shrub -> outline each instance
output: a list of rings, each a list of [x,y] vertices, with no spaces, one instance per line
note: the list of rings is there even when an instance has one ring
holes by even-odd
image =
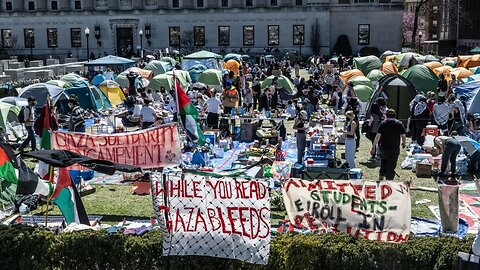
[[[347,269],[432,270],[454,269],[458,251],[469,252],[472,238],[463,240],[450,237],[431,238],[433,237],[415,238],[403,244],[380,243],[357,238],[344,234],[312,235],[288,234],[275,237],[271,243],[269,263],[265,265],[253,265],[241,261],[197,256],[162,256],[162,236],[157,230],[141,236],[126,236],[122,234],[108,234],[103,231],[87,231],[63,234],[56,236],[49,232],[24,226],[0,227],[0,269],[125,269],[129,270],[140,269],[233,269],[250,269],[254,270],[267,269]]]

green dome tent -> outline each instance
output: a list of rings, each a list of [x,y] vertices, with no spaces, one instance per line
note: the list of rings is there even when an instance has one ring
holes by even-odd
[[[85,78],[77,74],[73,73],[69,73],[64,75],[59,79],[62,81],[69,83],[74,83],[79,81],[83,81],[88,82],[88,79]]]
[[[363,102],[368,102],[370,99],[373,92],[373,90],[371,87],[364,85],[359,84],[359,85],[354,86],[354,89],[356,93],[359,100]]]
[[[433,71],[427,67],[423,65],[416,65],[411,67],[404,72],[402,76],[409,80],[415,87],[417,92],[421,92],[426,93],[429,91],[437,91],[438,83],[439,79]]]
[[[163,74],[171,70],[172,69],[172,65],[168,62],[153,60],[146,65],[144,69],[152,71],[154,73],[154,77],[156,75]]]
[[[232,59],[233,59],[240,63],[242,62],[242,55],[233,53],[230,53],[228,54],[223,57],[223,61],[226,62],[227,62]]]
[[[166,74],[162,74],[158,75],[153,78],[152,79],[149,84],[149,88],[156,90],[158,90],[162,88],[160,87],[164,87],[167,91],[173,89],[173,76],[170,76]]]
[[[220,70],[212,69],[208,69],[199,75],[197,82],[203,83],[209,86],[221,86],[222,84],[222,73]]]
[[[353,83],[354,86],[360,85],[364,85],[371,88],[373,87],[371,80],[364,76],[357,76],[349,81],[349,83]]]
[[[159,59],[161,60],[160,61],[171,63],[170,64],[172,67],[176,65],[177,65],[178,61],[173,58],[169,57],[163,57]]]
[[[96,111],[107,109],[111,107],[111,104],[107,97],[100,89],[93,85],[88,85],[87,83],[80,82],[76,83],[73,83],[69,88],[65,89],[65,93],[69,95],[74,95],[78,97],[79,105],[84,109],[88,109]]]
[[[188,87],[191,82],[192,84],[192,80],[188,71],[182,70],[174,70],[176,71],[171,71],[164,73],[166,74],[172,77],[173,77],[173,74],[175,74],[175,76],[178,80],[179,81],[182,88],[184,88],[185,91],[187,86]]]
[[[296,90],[294,84],[286,77],[282,75],[280,75],[277,80],[277,85],[280,87],[284,88],[287,92],[287,94],[291,94],[295,92],[296,92]],[[268,77],[261,83],[261,87],[263,88],[268,87],[272,85],[272,82],[275,77],[274,75]]]
[[[380,70],[377,69],[373,70],[368,73],[367,78],[371,80],[372,81],[379,81],[384,75],[385,77],[385,73],[384,73]]]
[[[378,57],[371,55],[370,56],[354,58],[353,65],[354,63],[354,68],[361,70],[364,74],[368,74],[371,71],[375,69],[380,69],[382,65],[381,61]]]

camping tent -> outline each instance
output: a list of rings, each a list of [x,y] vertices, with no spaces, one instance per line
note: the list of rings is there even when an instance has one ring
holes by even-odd
[[[445,66],[440,62],[436,61],[431,61],[433,62],[429,62],[422,64],[424,65],[431,69],[431,70],[435,70],[433,69]]]
[[[377,69],[370,71],[366,77],[372,81],[379,81],[384,75],[385,77],[385,73]]]
[[[392,56],[400,54],[400,52],[395,52],[387,50],[386,52],[385,50],[385,52],[381,54],[380,59],[383,62],[385,62],[387,57],[390,56]]]
[[[198,78],[202,72],[203,74],[203,72],[208,69],[207,67],[201,64],[197,64],[197,65],[192,66],[188,71],[191,78],[194,83],[198,81]]]
[[[466,78],[465,78],[461,80],[465,83],[475,81],[480,81],[480,74],[475,74],[473,75],[472,75]]]
[[[149,88],[156,90],[158,90],[162,88],[162,87],[168,91],[169,90],[173,89],[173,76],[170,76],[166,74],[161,74],[156,76],[150,81]]]
[[[465,68],[459,67],[461,68],[455,68],[450,71],[450,74],[453,75],[458,79],[463,79],[468,77],[474,74],[473,73],[473,72]]]
[[[423,65],[416,65],[411,67],[402,74],[402,76],[409,80],[415,87],[417,92],[422,92],[426,93],[429,91],[437,91],[438,82],[439,80],[437,76],[432,70],[427,67]]]
[[[203,73],[199,75],[198,79],[198,83],[199,82],[203,83],[209,86],[221,86],[222,84],[222,72],[218,70],[214,69],[208,69],[203,72]]]
[[[242,61],[246,62],[251,66],[253,66],[255,63],[255,61],[251,56],[247,55],[242,55]]]
[[[359,69],[363,74],[367,74],[371,71],[375,69],[379,69],[382,65],[381,61],[378,57],[371,55],[370,56],[354,58],[353,62],[354,68]]]
[[[123,102],[124,99],[125,101],[125,96],[122,90],[121,89],[119,84],[114,81],[110,80],[104,80],[98,87],[105,95],[113,106],[117,106]]]
[[[153,72],[149,70],[139,69],[141,68],[132,67],[134,68],[130,68],[121,73],[115,78],[115,82],[116,82],[123,88],[128,86],[129,84],[129,82],[127,78],[127,76],[132,70],[135,73],[140,75],[141,77],[146,79],[149,80],[153,78]]]
[[[18,118],[18,115],[20,111],[20,107],[6,103],[2,102],[0,102],[0,126],[2,126],[9,136],[11,134],[18,138],[20,136],[22,128],[22,124],[20,122]]]
[[[469,68],[470,71],[475,74],[480,74],[480,66],[475,67]]]
[[[53,104],[56,104],[60,100],[65,100],[69,98],[64,91],[65,89],[60,87],[48,84],[43,83],[39,83],[28,86],[24,88],[19,91],[19,97],[28,99],[28,97],[32,96],[37,100],[36,107],[37,109],[41,108],[45,105],[47,97],[47,93],[51,95]]]
[[[68,73],[70,74],[66,74],[61,77],[60,80],[69,83],[73,83],[79,81],[84,81],[88,82],[88,79],[85,78],[77,74],[73,73]]]
[[[68,84],[70,83],[59,80],[50,80],[44,83],[49,84],[63,88],[66,88],[70,85]]]
[[[91,83],[96,86],[97,86],[104,81],[105,81],[106,77],[102,74],[100,74],[96,75],[92,80]]]
[[[456,95],[457,93],[457,96],[464,96],[465,98],[468,113],[476,113],[480,112],[480,95],[478,94],[480,91],[480,81],[471,81],[473,82],[466,83],[458,86],[453,90]]]
[[[88,109],[96,111],[107,109],[111,107],[111,103],[103,92],[95,86],[86,84],[87,83],[80,82],[74,83],[68,88],[64,91],[69,95],[73,95],[77,96],[80,106],[84,109]]]
[[[182,66],[182,70],[187,70],[192,66],[196,64],[202,64],[208,67],[214,69],[218,69],[218,61],[224,58],[220,55],[207,51],[202,51],[196,52],[183,57]]]
[[[97,66],[110,67],[121,67],[124,69],[131,67],[135,64],[135,61],[133,60],[111,55],[109,55],[104,57],[89,61],[89,62],[84,63],[84,66],[93,67]]]
[[[357,69],[355,69],[346,71],[340,73],[340,78],[346,83],[350,82],[348,81],[358,76],[365,76],[361,71]]]
[[[433,69],[434,73],[438,76],[440,76],[440,74],[446,75],[446,74],[450,73],[450,72],[453,68],[450,66],[449,66],[445,65],[447,66],[438,67]]]
[[[363,102],[368,102],[371,97],[373,90],[372,88],[366,85],[359,84],[359,85],[354,86],[354,89],[356,93],[358,99]]]
[[[226,54],[223,58],[224,63],[225,62],[228,62],[229,60],[233,59],[240,63],[242,60],[242,55],[233,53],[228,53],[230,54]]]
[[[169,57],[164,57],[160,58],[160,61],[171,63],[169,64],[173,67],[178,64],[177,60],[173,59],[175,58]]]
[[[367,86],[371,88],[373,87],[371,80],[364,76],[357,76],[357,77],[350,79],[349,83],[352,83],[354,86],[359,85],[363,85]]]
[[[240,63],[233,59],[229,60],[230,61],[225,62],[224,67],[226,69],[233,72],[235,76],[237,76],[239,71]]]
[[[431,62],[438,62],[439,60],[439,59],[432,55],[428,55],[424,56],[415,56],[415,60],[420,64],[423,64]]]
[[[398,67],[401,68],[406,69],[419,63],[415,57],[419,57],[422,55],[415,53],[408,52],[410,53],[408,53],[403,53],[395,56],[395,60],[397,64]]]
[[[0,99],[0,102],[6,103],[11,105],[21,107],[28,106],[28,100],[24,98],[12,96],[8,96]]]
[[[276,77],[273,75],[268,77],[263,81],[262,80],[261,87],[263,88],[271,86],[274,78],[277,78],[277,86],[285,89],[287,95],[288,94],[292,94],[296,92],[296,89],[293,83],[286,77],[282,75],[278,76],[280,77]]]
[[[457,58],[457,67],[461,67],[468,68],[473,67],[480,66],[480,54],[476,54],[478,55],[459,56]]]
[[[144,67],[144,70],[149,70],[153,72],[154,76],[157,75],[165,73],[173,69],[170,63],[161,61],[154,60],[150,62]]]
[[[475,47],[474,49],[470,50],[470,53],[480,53],[480,47]]]
[[[410,114],[409,104],[411,100],[415,97],[417,93],[413,84],[407,79],[400,75],[396,74],[392,74],[384,76],[380,81],[377,88],[372,96],[368,105],[367,114],[367,120],[369,117],[372,104],[380,97],[384,97],[387,103],[387,107],[394,109],[397,113],[397,117],[405,123]]]
[[[192,80],[188,71],[182,70],[178,70],[174,71],[170,71],[166,73],[164,74],[166,74],[173,77],[174,73],[175,75],[175,76],[178,80],[182,88],[186,89],[192,82]]]
[[[396,74],[398,73],[398,69],[394,63],[390,62],[385,62],[382,66],[380,70],[386,74]]]

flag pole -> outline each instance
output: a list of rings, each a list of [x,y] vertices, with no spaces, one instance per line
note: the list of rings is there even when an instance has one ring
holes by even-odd
[[[47,199],[45,221],[45,227],[47,227],[48,223],[49,206],[49,204],[51,196],[48,196]],[[49,182],[52,183],[53,181],[53,166],[49,166]]]
[[[180,108],[179,107],[179,102],[178,93],[176,77],[175,72],[175,67],[173,70],[173,77],[174,87],[175,97],[176,105],[177,123],[177,128],[180,135],[180,122],[181,120],[179,112]]]

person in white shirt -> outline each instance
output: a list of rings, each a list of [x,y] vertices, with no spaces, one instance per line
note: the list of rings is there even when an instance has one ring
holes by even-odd
[[[143,106],[141,100],[139,99],[138,98],[134,107],[133,114],[133,116],[138,117],[140,116],[141,112]]]
[[[155,122],[156,118],[156,114],[155,109],[151,106],[151,102],[149,99],[145,99],[144,102],[145,106],[142,107],[140,112],[140,116],[142,124],[142,129],[145,129],[151,127]]]
[[[295,106],[292,101],[293,100],[289,100],[288,103],[286,110],[286,112],[289,116],[289,120],[291,120],[295,118],[296,116],[296,110]]]
[[[219,109],[221,106],[221,101],[216,97],[214,88],[210,90],[211,94],[211,97],[206,101],[207,111],[208,112],[207,117],[207,125],[209,128],[218,129],[219,127]]]
[[[114,75],[115,75],[113,71],[112,72],[111,68],[107,68],[107,71],[102,75],[104,75],[106,80],[114,80]]]

